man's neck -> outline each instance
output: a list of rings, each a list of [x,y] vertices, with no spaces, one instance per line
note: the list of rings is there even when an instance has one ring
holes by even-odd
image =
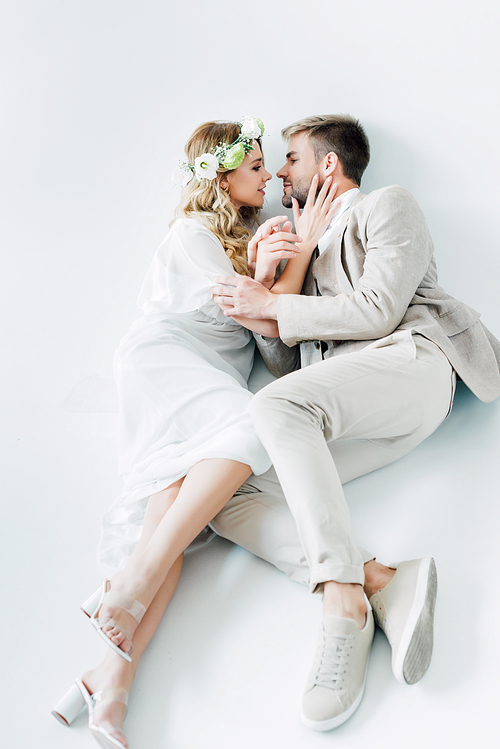
[[[359,185],[352,181],[344,178],[340,179],[334,179],[337,183],[336,199],[344,193],[354,188],[359,188]]]

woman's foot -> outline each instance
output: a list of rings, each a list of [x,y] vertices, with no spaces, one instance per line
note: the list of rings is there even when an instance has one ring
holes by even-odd
[[[128,570],[121,572],[114,576],[98,612],[98,621],[100,630],[119,648],[125,653],[132,654],[132,642],[134,634],[155,593],[154,589],[149,590],[146,583],[142,578],[137,584],[133,584],[134,577]]]
[[[98,667],[85,673],[81,680],[91,695],[96,695],[100,692],[104,693],[102,700],[96,700],[93,713],[93,725],[107,733],[128,749],[128,741],[122,729],[127,710],[127,706],[124,702],[106,698],[106,690],[113,690],[121,700],[129,692],[132,681],[132,668],[127,664],[115,664],[105,660]]]

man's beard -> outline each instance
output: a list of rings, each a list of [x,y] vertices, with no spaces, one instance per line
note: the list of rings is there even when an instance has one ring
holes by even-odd
[[[292,188],[290,195],[283,194],[282,203],[284,207],[289,209],[292,208],[292,196],[296,199],[300,209],[304,208],[308,195],[312,180],[312,176],[311,179],[304,179],[296,182],[296,183]],[[316,198],[324,182],[318,185],[316,196]]]

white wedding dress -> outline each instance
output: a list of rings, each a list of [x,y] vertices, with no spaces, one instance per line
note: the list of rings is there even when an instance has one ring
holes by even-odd
[[[165,488],[186,474],[195,463],[206,458],[226,458],[250,465],[255,474],[261,474],[270,467],[270,460],[255,433],[248,411],[251,395],[247,388],[247,381],[253,364],[254,342],[250,331],[224,315],[211,298],[211,289],[218,275],[234,275],[234,269],[219,240],[205,226],[193,219],[178,219],[155,255],[141,290],[138,303],[145,314],[134,323],[115,353],[114,367],[120,402],[119,451],[119,470],[124,482],[123,491],[104,518],[99,558],[114,567],[122,566],[138,541],[149,496]]]

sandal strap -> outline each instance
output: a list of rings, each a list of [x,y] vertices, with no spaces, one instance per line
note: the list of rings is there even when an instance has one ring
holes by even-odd
[[[113,604],[122,609],[134,617],[138,624],[140,623],[146,611],[146,607],[138,601],[127,594],[110,590],[106,595],[106,602],[109,604]]]
[[[127,594],[110,589],[110,581],[106,579],[103,583],[100,601],[98,606],[92,618],[98,618],[98,612],[106,597],[108,599],[108,603],[112,603],[125,611],[134,617],[138,624],[140,623],[146,611],[146,607],[138,601]]]
[[[92,694],[92,699],[96,705],[103,702],[118,702],[123,703],[126,707],[128,704],[128,699],[129,695],[127,691],[123,688],[108,688]]]

